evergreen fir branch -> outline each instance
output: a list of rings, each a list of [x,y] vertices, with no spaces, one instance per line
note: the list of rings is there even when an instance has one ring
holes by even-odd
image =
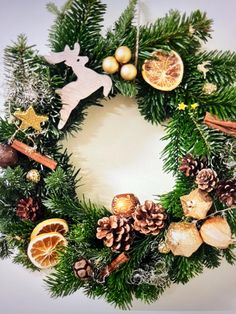
[[[224,149],[224,144],[225,142],[227,137],[222,133],[217,130],[210,128],[203,124],[202,118],[198,118],[193,115],[194,114],[189,114],[189,117],[193,124],[192,143],[196,142],[193,146],[192,151],[193,155],[200,156],[200,155],[204,155],[208,157],[209,158],[214,155],[216,155]]]
[[[212,269],[215,268],[219,267],[221,263],[222,257],[221,251],[218,249],[208,245],[206,244],[202,244],[198,251],[198,256],[199,260],[201,260],[205,267]]]
[[[88,55],[89,57],[93,54],[93,50],[96,46],[101,37],[100,33],[101,29],[101,24],[103,21],[103,16],[105,12],[106,5],[102,4],[99,0],[90,0],[86,1],[80,0],[74,0],[66,7],[64,12],[57,17],[54,24],[51,29],[49,36],[51,46],[54,51],[63,51],[65,46],[68,45],[72,48],[76,42],[79,42],[81,46],[81,55]]]
[[[232,232],[235,236],[236,234],[236,208],[234,207],[235,208],[231,208],[233,209],[226,212],[226,217],[231,229]]]
[[[16,126],[13,124],[6,121],[7,120],[0,119],[0,143],[4,143],[8,142],[8,141],[14,134],[16,130]]]
[[[76,250],[72,250],[74,249],[69,247],[63,252],[60,252],[60,263],[55,267],[55,271],[45,279],[45,281],[50,291],[52,297],[66,296],[71,294],[75,292],[85,284],[85,283],[78,278],[76,278],[73,272],[73,264],[77,261],[78,257]]]
[[[159,287],[153,286],[155,285],[143,284],[139,285],[135,290],[135,297],[146,303],[150,304],[151,303],[157,301],[162,294],[169,285],[168,280],[165,285]]]
[[[106,37],[106,41],[107,41],[114,44],[113,47],[117,47],[125,44],[128,43],[128,39],[130,39],[130,37],[131,33],[134,40],[134,28],[132,24],[135,14],[135,9],[137,1],[138,0],[130,0],[128,5],[115,24],[112,30],[107,32]],[[132,48],[134,43],[129,42],[128,46]]]
[[[51,2],[49,2],[46,6],[46,7],[48,11],[56,16],[59,16],[61,14],[61,10],[57,7],[55,3]]]
[[[137,94],[137,88],[136,84],[133,83],[135,82],[129,82],[118,80],[116,81],[115,82],[115,88],[116,88],[118,93],[124,96],[133,97],[135,97]]]
[[[190,53],[197,50],[200,46],[200,40],[206,41],[209,36],[210,38],[211,27],[212,21],[207,18],[206,14],[199,11],[198,10],[194,12],[187,18],[185,14],[181,16],[180,12],[173,10],[163,18],[159,18],[155,23],[148,26],[141,27],[140,36],[140,46],[141,50],[151,51],[156,48],[160,45],[166,45],[172,49],[177,51],[181,54],[185,54]],[[195,30],[193,35],[190,32],[190,26]]]
[[[184,137],[182,129],[186,122],[188,128],[189,122],[190,121],[186,121],[186,118],[182,113],[178,112],[174,114],[172,118],[167,125],[165,129],[166,130],[166,134],[162,139],[163,141],[167,141],[168,142],[163,151],[161,157],[163,158],[164,164],[163,170],[166,172],[172,172],[177,173],[179,165],[179,160],[180,156],[184,156],[187,151],[187,149],[183,144],[182,142]]]
[[[168,110],[166,98],[166,94],[163,92],[158,92],[154,89],[145,83],[141,85],[140,86],[138,92],[137,99],[138,105],[141,115],[143,115],[146,120],[154,124],[158,124],[163,121],[168,117]]]
[[[194,55],[187,56],[188,63],[191,63],[193,68],[197,69],[197,65],[201,64],[207,60],[210,64],[206,67],[210,70],[206,74],[207,81],[211,82],[216,84],[219,89],[225,86],[230,85],[234,83],[236,78],[236,73],[235,69],[236,63],[236,53],[228,51],[224,52],[216,50],[208,52],[209,51],[199,52],[193,56]],[[203,79],[203,75],[201,73],[202,77]]]
[[[56,170],[49,175],[44,179],[45,183],[45,187],[48,191],[46,192],[49,194],[56,194],[58,198],[59,196],[60,195],[74,195],[76,184],[75,180],[78,172],[72,175],[71,173],[67,171],[67,172],[59,166]]]
[[[74,221],[77,222],[81,221],[85,222],[85,221],[89,222],[89,226],[94,230],[96,230],[96,226],[98,219],[99,219],[105,216],[109,213],[104,207],[97,206],[89,201],[79,200],[75,198],[71,198],[67,196],[61,196],[60,198],[56,195],[50,195],[50,198],[44,199],[43,203],[50,211],[52,214],[56,214],[62,217],[66,217],[70,218]]]
[[[60,198],[59,199],[57,195],[49,195],[51,196],[43,200],[43,203],[46,208],[50,210],[51,214],[58,215],[59,217],[63,217],[65,218],[67,217],[77,221],[80,219],[80,213],[78,209],[78,202],[66,196]]]
[[[202,105],[202,109],[211,113],[224,120],[236,120],[236,105],[235,101],[236,97],[236,91],[235,87],[231,86],[232,87],[228,86],[221,88],[216,92],[211,95],[202,95],[199,97],[199,101]]]
[[[12,253],[10,249],[8,244],[7,237],[5,235],[1,235],[0,238],[0,258],[2,258],[2,259],[10,257],[10,256]]]
[[[236,245],[234,244],[231,245],[226,249],[223,250],[223,255],[227,262],[231,265],[235,265],[236,261],[236,256],[235,251]]]
[[[34,272],[35,271],[39,271],[37,267],[35,267],[29,259],[27,253],[26,255],[26,251],[22,250],[20,250],[13,258],[13,263],[22,265],[24,267],[29,270]]]
[[[203,266],[201,262],[197,257],[195,252],[195,254],[189,257],[179,256],[175,257],[175,258],[171,267],[170,274],[171,280],[175,283],[181,283],[185,284],[186,283],[192,278],[202,273],[203,271]]]
[[[24,173],[23,169],[19,166],[15,167],[17,168],[12,168],[8,167],[4,173],[2,177],[0,177],[0,193],[2,198],[3,199],[1,200],[11,207],[11,206],[15,206],[16,203],[20,198],[29,196],[34,188],[34,187],[33,183],[25,181]]]
[[[180,197],[189,193],[193,189],[194,185],[193,181],[187,177],[186,177],[182,174],[178,174],[178,175],[175,182],[175,188],[170,192],[166,194],[161,195],[159,198],[162,205],[167,211],[171,218],[174,221],[182,218],[183,214],[183,209],[180,201]]]

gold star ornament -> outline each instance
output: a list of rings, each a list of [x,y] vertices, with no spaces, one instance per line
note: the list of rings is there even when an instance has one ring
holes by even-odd
[[[25,111],[16,111],[14,114],[14,116],[22,122],[19,127],[22,130],[26,130],[31,127],[37,131],[40,132],[42,131],[41,124],[42,123],[48,121],[48,117],[46,116],[41,115],[37,115],[32,105]]]
[[[178,110],[183,110],[184,111],[187,107],[187,105],[182,102],[182,104],[181,102],[178,106]]]

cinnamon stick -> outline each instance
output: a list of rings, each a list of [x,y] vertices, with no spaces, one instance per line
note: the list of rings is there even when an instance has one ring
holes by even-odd
[[[33,148],[17,140],[13,140],[13,141],[11,144],[12,147],[21,153],[25,155],[39,163],[53,170],[55,170],[57,166],[57,162],[37,152],[31,149]]]
[[[105,282],[106,277],[107,277],[113,272],[119,268],[122,264],[127,262],[129,259],[129,257],[124,253],[122,253],[116,257],[113,261],[102,269],[98,275],[98,281],[101,283]]]
[[[217,129],[222,132],[231,135],[236,135],[236,122],[232,121],[223,121],[207,112],[204,119],[204,123],[210,127],[213,128]]]

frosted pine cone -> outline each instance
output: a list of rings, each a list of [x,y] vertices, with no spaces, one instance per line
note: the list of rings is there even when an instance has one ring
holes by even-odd
[[[218,186],[216,191],[217,195],[219,198],[220,202],[221,202],[229,207],[236,205],[236,180],[229,180],[227,181],[221,181]]]
[[[98,221],[98,225],[96,237],[99,239],[103,240],[105,246],[109,247],[114,251],[120,252],[129,250],[131,245],[133,241],[133,229],[130,222],[127,218],[114,215],[111,215],[113,216],[103,218]]]
[[[199,171],[206,167],[207,162],[205,161],[207,160],[196,158],[195,160],[192,155],[188,154],[185,156],[184,156],[179,167],[179,170],[185,174],[187,176],[188,176],[192,177],[197,175]]]
[[[198,174],[195,181],[198,186],[198,188],[206,192],[210,192],[217,187],[218,179],[217,177],[217,173],[213,170],[209,168],[205,169],[202,169]]]
[[[155,235],[159,234],[161,230],[165,227],[165,221],[167,217],[167,213],[166,215],[165,210],[160,204],[155,204],[154,202],[150,201],[145,201],[144,205],[137,206],[135,212],[133,213],[134,223],[134,229],[139,232],[143,234],[148,235],[150,234]]]
[[[20,219],[25,220],[36,221],[40,213],[40,208],[39,204],[36,200],[31,197],[23,199],[22,199],[18,202],[16,212],[16,214]]]

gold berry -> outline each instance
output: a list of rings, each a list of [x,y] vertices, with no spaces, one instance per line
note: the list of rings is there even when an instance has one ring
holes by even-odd
[[[115,57],[117,61],[123,64],[124,64],[130,61],[131,57],[131,50],[126,46],[121,46],[117,48],[115,52]]]
[[[26,176],[27,181],[33,182],[34,183],[38,183],[40,180],[40,173],[37,171],[39,170],[33,169],[29,171]]]
[[[107,57],[103,60],[102,67],[105,73],[106,72],[108,74],[112,74],[116,73],[119,69],[119,65],[116,59],[112,56],[109,56]]]
[[[136,67],[132,64],[126,64],[121,67],[121,69],[120,74],[123,79],[127,81],[133,80],[135,79],[137,75],[137,71]]]

